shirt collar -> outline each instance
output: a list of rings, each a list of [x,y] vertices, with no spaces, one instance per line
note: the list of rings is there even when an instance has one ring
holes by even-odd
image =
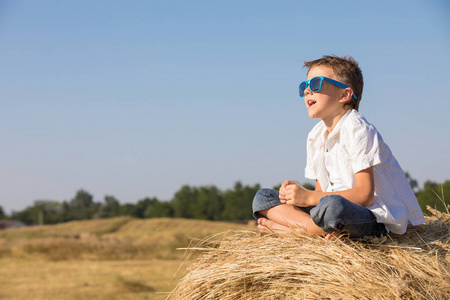
[[[323,145],[325,144],[327,149],[329,150],[333,148],[333,147],[339,139],[342,125],[347,117],[351,113],[352,109],[348,109],[341,118],[338,122],[334,128],[331,133],[328,134],[328,138],[327,140],[325,139],[326,129],[324,125],[323,128],[323,133],[318,141]]]

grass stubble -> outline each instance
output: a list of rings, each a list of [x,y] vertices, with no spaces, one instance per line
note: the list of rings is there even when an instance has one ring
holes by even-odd
[[[265,234],[252,230],[230,231],[201,240],[189,247],[187,251],[203,253],[199,258],[186,260],[194,263],[188,269],[186,274],[171,293],[169,299],[273,299],[450,299],[450,215],[439,212],[429,208],[431,215],[426,224],[409,228],[406,234],[401,236],[392,234],[382,238],[366,238],[357,242],[344,237],[327,240],[321,237],[307,235],[297,230],[287,235]]]
[[[40,300],[63,299],[164,299],[175,286],[189,263],[183,266],[184,252],[175,249],[189,244],[190,239],[200,239],[206,236],[229,229],[241,229],[242,225],[227,223],[177,219],[136,219],[125,217],[108,219],[70,222],[62,224],[0,231],[0,299],[28,299]]]

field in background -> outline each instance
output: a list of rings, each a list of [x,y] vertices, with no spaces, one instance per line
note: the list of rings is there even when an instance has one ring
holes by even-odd
[[[38,226],[27,228],[0,231],[0,299],[164,299],[177,283],[184,273],[188,264],[181,264],[185,258],[184,252],[176,249],[188,246],[190,241],[194,241],[216,233],[249,227],[246,225],[196,220],[172,219],[137,219],[123,217],[119,218],[73,222],[50,226]]]

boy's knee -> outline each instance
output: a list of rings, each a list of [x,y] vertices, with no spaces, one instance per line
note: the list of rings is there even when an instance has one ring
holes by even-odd
[[[261,211],[269,209],[272,207],[276,206],[281,204],[279,199],[279,195],[278,191],[271,189],[265,188],[258,190],[254,197],[252,204],[252,208],[254,217],[258,219],[260,216],[258,212]]]
[[[263,189],[258,190],[255,195],[252,203],[253,209],[258,208],[255,206],[259,206],[261,203],[265,202],[269,199],[274,197],[274,190],[266,188],[261,188]]]
[[[260,189],[256,192],[255,197],[259,197],[268,195],[269,193],[270,195],[273,190],[272,190],[268,188],[264,188]]]
[[[346,199],[338,195],[327,195],[320,199],[319,204],[314,208],[310,212],[311,217],[315,223],[317,225],[323,229],[331,226],[331,224],[334,226],[341,227],[337,221],[341,219],[345,213],[346,209]]]
[[[339,215],[346,210],[346,202],[349,201],[339,195],[327,195],[320,199],[318,207],[322,208],[325,212],[330,213],[334,215]]]
[[[254,199],[259,199],[263,198],[264,199],[278,197],[278,195],[276,191],[268,188],[263,188],[259,190],[255,193]]]

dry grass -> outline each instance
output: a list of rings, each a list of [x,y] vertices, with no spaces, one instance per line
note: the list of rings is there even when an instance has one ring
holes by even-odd
[[[243,225],[220,222],[213,222],[197,220],[175,219],[146,219],[142,220],[122,217],[110,219],[83,221],[76,221],[63,224],[25,228],[10,230],[0,231],[0,258],[41,259],[52,261],[73,260],[118,260],[141,259],[181,259],[184,254],[175,250],[179,247],[187,247],[191,238],[200,238],[229,229],[241,229]]]
[[[117,232],[120,228],[134,219],[129,217],[118,217],[116,218],[94,220],[74,221],[54,225],[34,226],[11,230],[0,231],[0,240],[38,239],[49,238],[79,238],[81,233],[90,233],[100,237],[105,234]]]
[[[89,299],[121,300],[125,299],[146,299],[163,300],[174,287],[179,277],[172,277],[181,264],[180,260],[134,260],[112,261],[61,261],[55,262],[39,260],[32,261],[7,259],[1,260],[0,277],[0,299],[32,300],[43,300],[62,299],[66,300]]]
[[[203,240],[190,249],[204,251],[170,295],[170,299],[450,299],[450,226],[449,215],[435,213],[433,217],[429,218],[427,224],[410,228],[404,236],[393,235],[382,239],[366,239],[362,241],[354,241],[344,238],[329,240],[296,232],[286,236],[279,236],[275,234],[263,234],[253,231],[231,231]]]
[[[191,238],[200,239],[212,234],[230,229],[243,229],[243,225],[222,222],[176,219],[136,219],[123,217],[111,219],[69,222],[64,224],[41,226],[0,231],[0,299],[31,299],[35,300],[68,299],[106,299],[110,300],[129,299],[164,299],[175,286],[188,264],[180,267],[183,261],[183,251],[177,251],[176,247],[187,247]]]

